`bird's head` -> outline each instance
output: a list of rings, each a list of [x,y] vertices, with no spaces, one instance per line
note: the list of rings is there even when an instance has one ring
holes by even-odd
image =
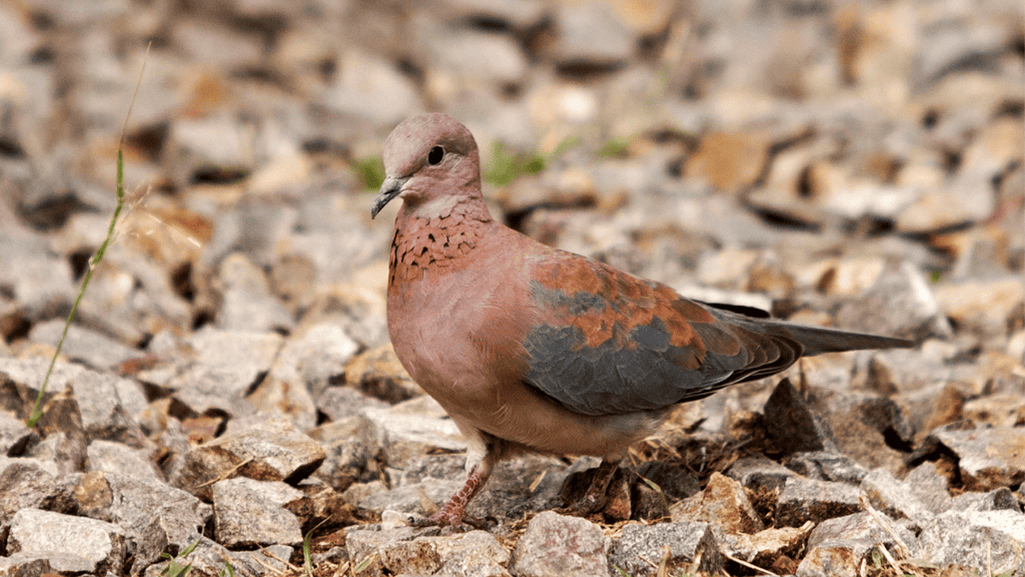
[[[383,156],[386,177],[373,203],[371,214],[373,218],[389,202],[396,197],[402,197],[407,210],[430,211],[433,205],[441,206],[474,197],[481,198],[480,185],[479,153],[473,136],[466,127],[444,114],[428,113],[409,118],[395,128],[385,142]]]

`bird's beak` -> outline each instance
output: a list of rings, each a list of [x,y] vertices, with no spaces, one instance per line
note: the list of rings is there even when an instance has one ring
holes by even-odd
[[[375,198],[371,210],[371,215],[373,220],[384,206],[401,193],[403,186],[409,177],[400,178],[396,177],[388,176],[382,184],[378,194]]]

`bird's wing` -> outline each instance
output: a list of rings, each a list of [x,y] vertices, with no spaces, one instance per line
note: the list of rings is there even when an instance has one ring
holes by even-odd
[[[777,331],[762,332],[759,320],[708,307],[684,298],[662,284],[647,281],[571,253],[550,250],[530,262],[530,297],[534,311],[533,323],[523,342],[530,362],[525,381],[572,410],[589,415],[618,414],[664,408],[680,402],[702,398],[727,385],[776,373],[791,365],[801,355],[801,345]]]

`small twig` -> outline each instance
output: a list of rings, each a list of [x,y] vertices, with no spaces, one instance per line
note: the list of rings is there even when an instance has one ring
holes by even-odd
[[[903,574],[897,562],[889,552],[884,545],[880,544],[876,544],[876,548],[881,552],[884,557],[895,571],[896,575],[901,575]]]
[[[730,555],[728,553],[722,552],[722,555],[728,559],[743,566],[763,573],[775,577],[780,577],[779,575],[773,572],[757,566]]]
[[[903,558],[910,556],[910,549],[891,526],[871,505],[865,495],[860,495],[860,504],[873,518],[894,540],[898,550],[898,554]]]
[[[529,492],[533,493],[544,479],[547,473],[547,469],[543,470],[529,486]]]
[[[225,479],[229,478],[233,473],[237,472],[240,468],[253,461],[253,457],[249,457],[235,466],[231,469],[212,479],[193,487],[193,490],[202,488],[208,486]]]

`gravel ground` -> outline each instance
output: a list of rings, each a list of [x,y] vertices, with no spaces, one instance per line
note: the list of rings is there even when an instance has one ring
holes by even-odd
[[[1020,2],[836,1],[721,2],[540,0],[338,1],[8,0],[0,9],[0,575],[167,575],[188,564],[192,575],[344,575],[569,576],[717,575],[882,576],[1025,575],[1025,11]],[[585,484],[597,460],[527,456],[503,463],[469,510],[470,524],[446,530],[405,527],[406,513],[429,513],[462,484],[465,443],[443,411],[404,374],[388,342],[383,301],[394,204],[370,221],[384,137],[400,120],[427,110],[446,112],[470,127],[481,147],[486,194],[496,217],[534,238],[661,282],[692,298],[763,308],[788,320],[912,338],[916,349],[827,355],[804,360],[781,377],[740,385],[679,409],[658,435],[633,447],[629,466],[613,480],[606,509],[585,520],[563,507]],[[37,426],[26,426],[84,276],[93,273],[51,375]],[[101,263],[91,265],[116,209],[116,156],[123,147],[126,203]]]

